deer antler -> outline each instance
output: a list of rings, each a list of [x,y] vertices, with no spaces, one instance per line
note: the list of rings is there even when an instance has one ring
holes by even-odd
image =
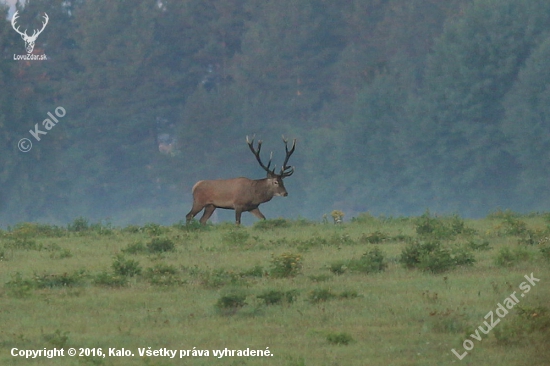
[[[283,178],[291,176],[294,172],[294,167],[288,166],[287,165],[289,159],[292,154],[294,153],[296,144],[296,139],[293,139],[293,144],[290,150],[290,152],[288,148],[288,139],[286,139],[283,134],[282,138],[285,144],[285,150],[286,156],[283,164],[281,170],[280,176]]]
[[[272,175],[276,175],[274,171],[275,169],[271,170],[269,169],[271,165],[272,156],[272,152],[270,155],[270,158],[268,163],[266,167],[261,161],[260,154],[262,143],[261,139],[258,142],[258,147],[256,150],[253,145],[255,136],[253,136],[251,140],[249,138],[247,134],[246,139],[247,143],[252,153],[253,153],[261,167],[269,174]]]
[[[27,35],[27,29],[25,29],[25,32],[21,32],[17,26],[16,28],[16,21],[18,17],[18,10],[13,15],[11,23],[14,30],[19,33],[25,42],[28,54],[32,52],[34,48],[34,44],[37,38],[42,32],[45,28],[48,23],[49,19],[48,15],[45,12],[44,18],[44,22],[42,22],[42,28],[39,30],[34,30],[31,36]]]
[[[20,16],[18,16],[18,11],[16,11],[13,16],[12,18],[11,25],[12,23],[12,28],[23,37],[28,37],[28,35],[26,34],[27,28],[24,33],[20,31],[19,32],[19,27],[16,28],[15,23],[16,23],[16,19]]]

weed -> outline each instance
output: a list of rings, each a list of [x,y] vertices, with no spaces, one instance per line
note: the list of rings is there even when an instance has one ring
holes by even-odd
[[[11,276],[11,280],[5,283],[5,287],[10,295],[14,297],[21,298],[28,297],[33,289],[35,288],[35,284],[32,280],[28,279],[24,279],[21,273],[17,272]]]
[[[437,310],[433,310],[429,312],[430,317],[428,320],[427,324],[431,329],[433,331],[439,333],[462,333],[468,330],[468,325],[465,314],[459,311],[446,308],[448,309],[441,311]]]
[[[470,241],[469,241],[467,245],[468,247],[469,248],[475,251],[486,251],[492,249],[489,244],[490,244],[489,241],[486,240],[481,243],[478,243],[472,240]]]
[[[287,228],[291,226],[289,221],[285,219],[281,218],[279,218],[275,219],[261,220],[254,223],[253,227],[254,229],[265,230],[272,230],[278,228]]]
[[[509,216],[504,219],[504,220],[503,224],[505,228],[505,232],[507,235],[520,236],[526,234],[528,229],[527,228],[527,224],[523,221],[522,221],[515,217]]]
[[[110,287],[122,287],[127,285],[128,281],[126,276],[119,275],[103,271],[95,276],[92,281],[94,285]]]
[[[349,261],[336,261],[338,262],[334,262],[329,265],[329,270],[333,273],[337,275],[339,275],[344,274],[347,270]]]
[[[331,213],[331,217],[333,218],[334,224],[341,224],[343,221],[343,217],[346,215],[340,210],[333,210]]]
[[[204,225],[200,224],[200,222],[194,219],[187,223],[188,222],[182,220],[177,223],[173,225],[173,227],[179,230],[187,232],[201,232],[210,230],[212,227],[212,225]]]
[[[71,274],[66,272],[61,274],[41,274],[43,275],[34,274],[33,279],[36,288],[46,288],[65,287],[81,285],[83,282],[83,280],[87,277],[85,269],[81,269],[76,271]]]
[[[145,270],[144,276],[152,285],[161,286],[169,286],[180,285],[186,283],[178,275],[178,270],[173,266],[162,263],[159,263],[154,266]]]
[[[279,278],[294,277],[300,273],[302,268],[302,257],[300,254],[288,253],[284,253],[278,256],[272,255],[270,275],[275,278]]]
[[[407,268],[418,268],[424,271],[428,271],[434,273],[441,273],[450,270],[459,265],[471,265],[476,262],[474,257],[466,248],[458,248],[451,250],[442,246],[440,242],[435,241],[420,243],[412,243],[404,248],[399,261]]]
[[[529,260],[530,254],[525,248],[521,247],[516,247],[513,251],[508,247],[504,247],[500,249],[500,250],[497,256],[495,257],[494,262],[497,266],[505,266],[505,267],[514,265],[522,261]]]
[[[125,259],[124,255],[118,254],[115,258],[112,264],[112,267],[114,271],[115,275],[125,276],[132,277],[141,274],[142,269],[137,261],[129,259]]]
[[[151,253],[160,253],[165,252],[174,251],[175,247],[174,243],[171,239],[167,238],[162,238],[156,237],[158,238],[153,238],[147,245],[147,250]]]
[[[332,276],[324,274],[320,274],[322,275],[312,275],[308,276],[309,279],[314,282],[324,282],[328,281],[332,279]]]
[[[238,273],[231,271],[227,271],[223,269],[217,269],[210,272],[202,272],[198,274],[201,278],[201,282],[205,287],[210,288],[219,288],[227,285],[231,285],[235,286],[242,285],[246,283]]]
[[[264,273],[265,272],[263,267],[259,265],[257,265],[247,270],[242,271],[238,274],[242,277],[263,277]]]
[[[140,231],[148,234],[152,236],[159,236],[163,234],[163,233],[167,230],[158,224],[154,223],[147,223],[140,228]]]
[[[47,334],[42,334],[42,336],[43,340],[53,347],[61,349],[65,348],[69,339],[68,334],[70,333],[66,331],[64,332],[60,331],[62,330],[56,329],[53,333]]]
[[[30,250],[36,250],[40,251],[43,247],[42,245],[37,244],[35,240],[30,239],[27,237],[17,237],[15,238],[9,238],[12,239],[8,241],[3,245],[7,249]]]
[[[296,299],[298,295],[298,290],[281,291],[275,290],[269,290],[264,292],[256,297],[262,300],[267,305],[271,305],[280,304],[284,303],[289,304],[293,303]]]
[[[359,238],[359,242],[362,243],[377,244],[382,242],[388,239],[389,237],[388,235],[382,232],[378,231],[375,231],[371,233],[367,235],[368,234],[361,234],[363,235]]]
[[[377,247],[374,247],[373,249],[365,253],[358,259],[353,259],[346,265],[350,270],[363,273],[374,273],[383,271],[387,268],[387,264],[385,261],[383,252]]]
[[[236,313],[236,312],[247,304],[245,301],[247,296],[244,292],[237,290],[233,290],[222,296],[216,302],[215,306],[219,312],[223,315],[232,315]]]
[[[316,289],[311,291],[308,297],[309,302],[314,303],[325,302],[327,301],[338,297],[338,295],[334,293],[329,289],[322,288],[324,289]]]
[[[70,232],[79,232],[79,233],[83,232],[88,231],[89,227],[89,220],[83,217],[79,217],[75,219],[74,218],[73,222],[68,224],[67,229]]]
[[[246,228],[242,227],[235,228],[231,228],[227,233],[222,234],[222,242],[227,245],[233,246],[242,245],[246,243],[250,236]]]
[[[339,333],[329,333],[326,338],[328,342],[329,343],[335,345],[347,345],[355,340],[353,338],[350,334],[343,332]]]
[[[133,254],[144,253],[148,251],[148,248],[141,242],[134,242],[136,243],[130,244],[129,245],[121,250],[124,253]]]

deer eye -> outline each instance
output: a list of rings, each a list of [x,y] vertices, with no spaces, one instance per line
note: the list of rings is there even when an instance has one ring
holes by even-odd
[[[277,186],[279,185],[279,182],[276,180],[275,181],[274,179],[273,184]]]

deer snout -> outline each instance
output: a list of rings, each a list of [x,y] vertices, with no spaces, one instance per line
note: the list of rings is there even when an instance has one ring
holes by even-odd
[[[288,193],[287,192],[283,192],[282,195],[284,197],[288,196]]]

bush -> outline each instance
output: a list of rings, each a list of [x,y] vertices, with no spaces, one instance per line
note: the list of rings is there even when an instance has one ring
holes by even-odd
[[[409,269],[416,268],[434,273],[439,273],[447,271],[459,265],[471,265],[476,262],[473,254],[464,248],[451,249],[442,247],[441,243],[436,241],[421,243],[412,243],[406,246],[401,253],[400,262]]]
[[[338,297],[339,296],[331,291],[332,290],[326,289],[316,289],[311,291],[308,297],[308,300],[312,303],[326,302],[327,301]]]
[[[147,244],[147,248],[150,253],[160,253],[165,252],[174,251],[175,247],[174,243],[171,239],[167,238],[160,238],[156,237],[158,238],[154,238]]]
[[[388,235],[379,231],[375,231],[369,234],[364,234],[360,237],[359,242],[364,243],[377,244],[382,242],[388,239],[389,237]]]
[[[94,285],[104,286],[111,287],[122,287],[127,285],[128,281],[127,277],[122,275],[118,275],[104,271],[94,277],[93,281],[92,281]]]
[[[254,229],[265,230],[272,230],[278,228],[287,228],[291,226],[290,222],[285,219],[281,218],[276,218],[278,219],[273,219],[261,220],[254,223],[253,227]]]
[[[416,231],[419,236],[428,236],[439,239],[450,239],[460,234],[471,234],[475,233],[475,230],[466,227],[463,219],[456,215],[446,218],[431,216],[428,210],[416,220]]]
[[[350,334],[341,332],[343,333],[329,333],[326,338],[329,343],[335,345],[347,345],[353,341],[353,337]]]
[[[137,261],[129,259],[125,259],[124,256],[119,254],[113,261],[112,266],[115,275],[125,276],[132,277],[141,274],[142,269]]]
[[[289,304],[294,302],[296,299],[298,294],[297,290],[282,291],[274,290],[268,290],[257,296],[256,297],[264,301],[265,305],[271,305],[285,303]]]
[[[5,283],[5,287],[10,295],[16,297],[21,298],[29,296],[31,292],[35,287],[35,283],[29,279],[24,279],[21,273],[17,272],[11,276],[11,280]]]
[[[365,273],[374,273],[383,271],[387,268],[387,264],[385,261],[383,253],[377,246],[375,248],[363,254],[360,259],[356,260],[352,260],[349,262],[347,267],[352,271],[355,271]]]
[[[39,275],[35,274],[33,278],[34,283],[36,288],[48,288],[61,287],[76,286],[82,284],[82,283],[86,276],[86,271],[82,269],[74,272],[71,274],[67,273],[59,274],[45,274]]]
[[[222,241],[224,244],[233,246],[245,244],[245,242],[249,239],[250,235],[245,227],[234,227],[227,232],[222,235]]]
[[[494,260],[496,265],[505,267],[512,266],[522,261],[529,259],[529,252],[525,249],[521,247],[518,247],[512,250],[508,247],[502,247],[497,255]]]
[[[247,304],[245,301],[247,296],[244,292],[240,291],[235,291],[235,290],[221,296],[216,302],[215,306],[220,313],[224,315],[231,315],[236,313],[236,312]]]
[[[302,258],[300,254],[284,253],[279,256],[272,255],[272,261],[271,259],[272,266],[270,271],[270,275],[275,278],[294,277],[300,273],[302,268]]]
[[[167,286],[180,285],[186,283],[178,275],[178,270],[174,266],[161,263],[159,263],[154,266],[145,270],[144,276],[152,285],[161,286]]]
[[[68,224],[67,228],[69,232],[83,232],[88,231],[89,227],[89,220],[83,217],[79,217],[75,219],[74,219],[72,223]]]

